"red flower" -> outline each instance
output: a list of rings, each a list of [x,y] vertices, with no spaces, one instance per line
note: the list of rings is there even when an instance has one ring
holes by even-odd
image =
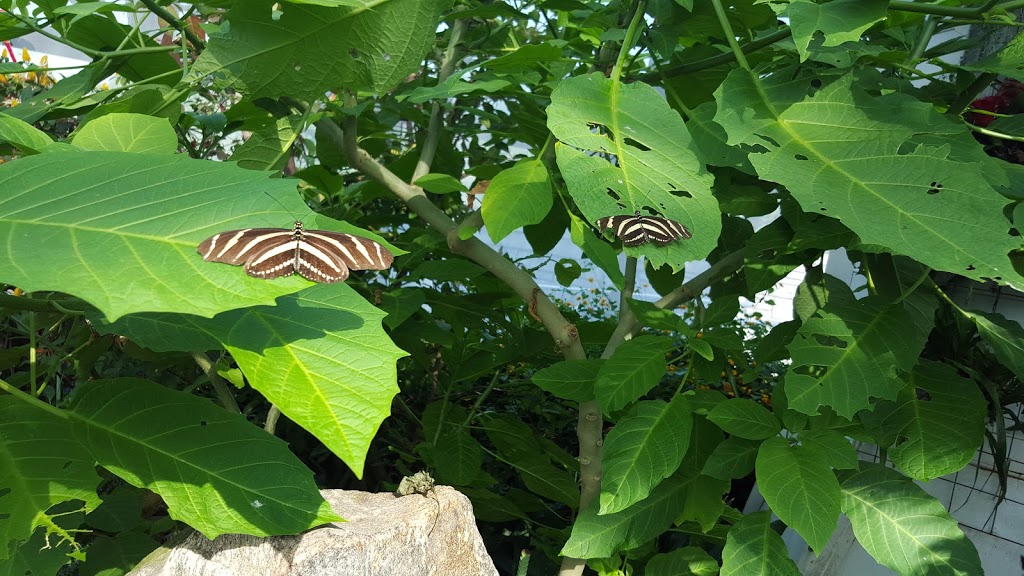
[[[1004,113],[1009,106],[1012,100],[1007,95],[1001,94],[991,96],[983,97],[972,102],[971,107],[977,109],[983,110],[995,113]],[[967,113],[967,121],[977,126],[985,127],[992,123],[997,117],[986,114],[972,113]]]

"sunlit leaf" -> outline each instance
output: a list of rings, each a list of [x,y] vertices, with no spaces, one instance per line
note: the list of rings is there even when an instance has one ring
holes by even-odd
[[[186,522],[209,538],[225,533],[243,533],[257,535],[291,534],[338,518],[317,490],[311,473],[281,440],[246,421],[243,416],[223,410],[206,399],[166,388],[144,380],[128,378],[87,382],[77,387],[71,411],[74,436],[86,447],[99,464],[133,485],[156,491],[168,505],[170,516]]]
[[[600,502],[600,514],[607,514],[620,511],[647,497],[656,485],[674,473],[682,461],[690,442],[690,432],[692,428],[692,417],[685,397],[678,395],[669,402],[654,400],[637,403],[627,414],[620,419],[605,438],[602,460],[602,478]]]
[[[909,479],[892,469],[870,464],[862,464],[862,471],[842,474],[842,510],[849,517],[858,542],[880,563],[901,574],[971,575],[984,573],[977,550],[942,504]]]
[[[799,446],[790,446],[782,437],[766,440],[760,447],[756,461],[756,472],[759,489],[774,513],[803,537],[811,548],[820,554],[836,527],[840,509],[840,487],[827,463],[818,458],[815,453]]]
[[[680,222],[691,230],[694,238],[674,242],[662,248],[649,244],[625,250],[629,255],[644,255],[655,268],[668,262],[675,271],[681,269],[687,261],[703,258],[716,246],[721,226],[718,204],[709,190],[713,179],[693,151],[691,138],[681,118],[653,88],[642,83],[623,84],[609,80],[600,72],[561,81],[552,94],[552,102],[548,109],[548,127],[561,142],[556,148],[558,163],[571,195],[587,220],[592,223],[602,217],[651,209],[660,215]],[[600,152],[616,155],[615,165],[593,154]],[[604,132],[593,132],[595,125]]]
[[[381,423],[391,412],[391,401],[398,391],[395,360],[405,354],[389,340],[378,321],[384,315],[346,285],[322,285],[279,299],[276,305],[229,311],[209,319],[186,315],[160,314],[135,314],[100,329],[125,335],[142,345],[157,350],[205,350],[222,346],[229,351],[252,385],[293,421],[309,431],[361,476],[369,443]]]

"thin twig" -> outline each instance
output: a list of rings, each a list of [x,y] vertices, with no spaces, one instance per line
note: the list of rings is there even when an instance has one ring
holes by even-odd
[[[239,414],[240,410],[228,385],[218,373],[215,365],[205,353],[201,352],[191,352],[191,355],[206,375],[215,391],[222,406],[226,409]]]
[[[432,105],[431,115],[420,156],[410,181],[414,182],[429,172],[434,159],[442,130],[441,105],[440,100],[435,100]],[[442,83],[453,73],[456,63],[460,60],[457,56],[458,47],[462,36],[467,27],[467,20],[460,19],[455,21],[452,25],[449,43],[441,59],[438,74],[438,85]]]

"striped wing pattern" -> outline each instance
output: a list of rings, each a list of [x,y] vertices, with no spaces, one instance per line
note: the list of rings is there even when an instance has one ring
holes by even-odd
[[[632,215],[623,215],[604,217],[597,220],[596,225],[599,230],[611,229],[614,235],[621,240],[625,246],[637,246],[648,242],[652,242],[659,246],[663,246],[679,238],[688,239],[693,235],[683,224],[663,217],[651,216],[643,216],[639,211]]]
[[[294,229],[254,228],[222,232],[204,240],[197,248],[204,260],[244,266],[246,273],[256,278],[271,279],[297,273],[309,280],[322,283],[334,283],[346,280],[350,270],[386,269],[392,265],[394,257],[386,248],[369,239],[342,233],[304,229],[301,222],[296,222]]]

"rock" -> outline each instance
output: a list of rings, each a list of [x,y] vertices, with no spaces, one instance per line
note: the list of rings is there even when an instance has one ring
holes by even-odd
[[[438,485],[426,495],[412,494],[400,497],[390,493],[374,494],[356,491],[324,490],[322,494],[334,510],[348,522],[324,525],[299,535],[263,538],[239,535],[223,535],[211,541],[196,532],[172,549],[161,548],[153,552],[131,572],[131,576],[318,576],[497,576],[497,572],[483,545],[468,498],[453,488]]]

